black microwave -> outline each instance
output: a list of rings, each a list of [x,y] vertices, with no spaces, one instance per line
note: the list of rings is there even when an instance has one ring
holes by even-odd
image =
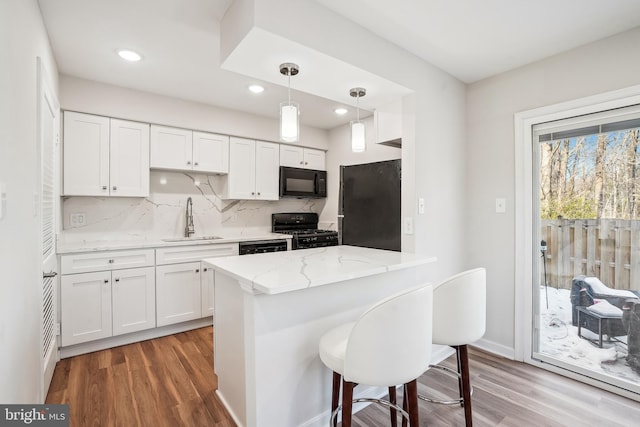
[[[280,166],[280,189],[279,193],[280,197],[315,198],[322,198],[326,197],[327,188],[326,179],[326,171],[296,168],[292,167]]]

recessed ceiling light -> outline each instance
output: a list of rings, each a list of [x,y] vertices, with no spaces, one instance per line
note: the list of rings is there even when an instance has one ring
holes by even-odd
[[[259,85],[251,85],[250,87],[249,85],[249,90],[253,93],[261,93],[264,91],[264,87]]]
[[[343,115],[347,113],[349,111],[345,108],[336,108],[334,111],[335,113],[339,115]]]
[[[142,59],[141,55],[136,52],[130,50],[122,49],[117,52],[120,57],[125,60],[133,62],[136,62]]]

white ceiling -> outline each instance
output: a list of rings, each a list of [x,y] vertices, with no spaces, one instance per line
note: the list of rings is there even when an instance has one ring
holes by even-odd
[[[219,47],[220,21],[232,0],[38,0],[60,72],[64,74],[276,118],[280,101],[286,100],[286,77],[276,84],[277,79],[252,77],[221,69]],[[464,82],[473,82],[629,29],[640,25],[640,0],[634,0],[393,0],[314,0],[358,24],[448,72]],[[355,116],[353,104],[347,104],[350,113],[340,118],[332,110],[342,103],[313,95],[307,87],[305,92],[292,90],[292,98],[301,104],[301,121],[307,125],[330,129],[346,122]],[[134,64],[121,61],[114,52],[120,48],[131,48],[143,54],[144,60]],[[256,82],[265,85],[266,91],[259,96],[248,93],[247,86]],[[292,77],[292,88],[296,88],[296,79]]]

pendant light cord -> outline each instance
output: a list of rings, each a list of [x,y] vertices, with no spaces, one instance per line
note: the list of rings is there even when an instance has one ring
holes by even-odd
[[[357,97],[356,95],[357,109],[357,119],[358,123],[360,121],[359,118],[359,93]]]
[[[290,87],[291,70],[289,70],[288,74],[287,72],[288,78],[288,102],[290,106],[291,104]]]

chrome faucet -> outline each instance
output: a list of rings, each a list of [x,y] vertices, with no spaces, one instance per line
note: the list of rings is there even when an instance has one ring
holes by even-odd
[[[193,219],[193,205],[191,197],[188,197],[186,205],[186,220],[185,233],[185,237],[191,237],[191,235],[195,234],[195,231]]]

